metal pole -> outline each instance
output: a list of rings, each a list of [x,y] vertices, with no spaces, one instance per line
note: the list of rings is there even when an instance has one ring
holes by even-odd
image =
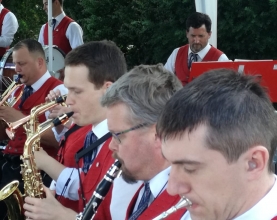
[[[48,57],[49,57],[48,64],[48,69],[50,72],[50,74],[53,70],[53,35],[52,18],[52,0],[48,0],[48,43],[49,49],[48,47],[49,51],[48,49],[49,52]]]
[[[212,23],[212,29],[211,27],[212,34],[210,40],[209,38],[209,43],[215,47],[217,47],[217,10],[218,0],[195,0],[196,11],[199,12],[204,13],[210,16]]]

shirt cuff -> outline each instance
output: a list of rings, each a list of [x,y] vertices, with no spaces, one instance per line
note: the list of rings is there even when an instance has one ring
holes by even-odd
[[[68,130],[68,128],[64,127],[63,128],[62,132],[60,133],[57,132],[55,127],[53,127],[52,130],[54,134],[55,138],[59,143],[61,139]]]
[[[66,198],[68,198],[72,200],[79,200],[79,196],[78,192],[79,186],[80,181],[79,180],[78,170],[75,168],[65,168],[60,174],[57,180],[56,185],[56,193],[57,195],[61,195]]]
[[[49,188],[51,190],[56,190],[56,181],[52,180],[52,181]]]

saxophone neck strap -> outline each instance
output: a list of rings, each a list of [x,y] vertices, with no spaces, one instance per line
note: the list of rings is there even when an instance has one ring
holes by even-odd
[[[103,143],[113,135],[109,132],[95,142],[90,145],[89,147],[84,149],[85,148],[80,149],[75,155],[75,159],[76,163],[78,163],[80,159],[84,157],[87,154]]]

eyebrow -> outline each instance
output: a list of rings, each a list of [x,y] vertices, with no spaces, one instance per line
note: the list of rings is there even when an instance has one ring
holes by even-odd
[[[183,159],[179,160],[171,161],[172,164],[183,164],[194,165],[198,165],[203,164],[201,162],[190,160]]]
[[[195,165],[199,165],[203,163],[200,162],[191,160],[181,159],[179,160],[171,161],[172,164],[184,164]],[[168,160],[164,155],[162,151],[162,154],[163,158],[167,160],[168,162]]]

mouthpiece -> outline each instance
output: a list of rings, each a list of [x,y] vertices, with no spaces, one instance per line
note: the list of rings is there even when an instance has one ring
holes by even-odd
[[[55,127],[62,124],[65,124],[70,117],[75,113],[73,112],[68,112],[70,113],[66,113],[61,115],[53,120],[52,122]]]
[[[184,197],[182,197],[176,205],[171,207],[171,208],[166,211],[162,213],[158,216],[151,220],[157,220],[164,219],[170,215],[171,214],[182,208],[188,207],[192,205],[191,201]]]
[[[56,103],[60,104],[61,103],[65,102],[67,97],[67,95],[63,95],[61,96],[60,96],[55,99]]]
[[[20,74],[18,74],[16,79],[15,80],[16,83],[19,83],[20,79],[21,77],[22,79],[22,75]]]

